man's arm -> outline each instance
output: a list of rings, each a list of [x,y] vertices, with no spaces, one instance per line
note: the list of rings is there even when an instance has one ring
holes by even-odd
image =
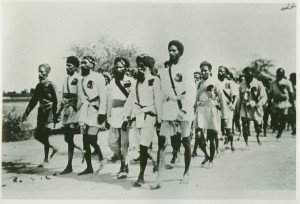
[[[26,119],[32,110],[34,109],[37,104],[39,99],[40,93],[39,93],[40,91],[39,86],[40,88],[39,84],[38,84],[35,89],[32,97],[30,100],[28,105],[23,115],[23,119]]]
[[[98,91],[98,94],[100,98],[100,104],[98,114],[100,114],[105,115],[106,113],[106,107],[107,99],[106,86],[104,77],[100,74],[99,75],[99,76],[96,82]]]
[[[158,123],[161,123],[162,113],[162,93],[160,79],[157,77],[155,77],[155,80],[153,86],[154,84],[154,98],[155,106],[157,114],[157,119]]]

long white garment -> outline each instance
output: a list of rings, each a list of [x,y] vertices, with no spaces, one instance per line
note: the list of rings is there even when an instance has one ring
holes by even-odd
[[[233,119],[233,110],[231,110],[231,105],[234,109],[236,103],[238,92],[236,85],[234,82],[226,79],[222,80],[224,81],[220,81],[221,91],[221,112],[222,116],[220,116],[224,119]],[[232,104],[233,98],[235,95],[235,100],[234,104]]]
[[[116,84],[116,83],[114,78],[110,83],[108,87],[107,96],[107,105],[108,109],[107,112],[108,117],[108,121],[113,128],[121,128],[122,124],[124,120],[123,115],[123,108],[127,98],[125,95]],[[126,90],[129,93],[131,89],[135,84],[133,79],[125,75],[123,80],[120,83]]]
[[[265,88],[261,82],[254,78],[248,87],[245,81],[241,83],[239,88],[240,100],[239,111],[240,109],[240,117],[244,117],[247,118],[261,122],[263,118],[263,106],[266,102],[267,100],[267,96]],[[249,104],[249,103],[253,103],[257,104],[255,108],[251,108]],[[256,99],[258,100],[256,103]]]
[[[63,110],[62,116],[63,114],[62,123],[64,125],[69,124],[77,122],[77,119],[79,110],[74,110],[73,104],[75,100],[76,101],[75,105],[76,109],[78,106],[79,100],[78,102],[79,94],[79,90],[78,90],[81,85],[81,83],[82,77],[77,73],[75,73],[71,76],[67,76],[64,81],[62,89],[62,97],[59,105]]]
[[[124,109],[124,117],[136,118],[132,125],[132,127],[129,134],[130,140],[136,144],[131,145],[132,147],[137,146],[137,142],[142,145],[149,146],[155,134],[155,125],[156,120],[161,123],[162,107],[162,95],[159,78],[155,76],[150,75],[145,75],[145,79],[143,83],[137,83],[137,86],[131,90],[129,97],[125,104]]]
[[[193,106],[195,99],[196,91],[194,82],[193,73],[185,64],[180,61],[178,65],[172,65],[171,70],[172,76],[177,94],[180,95],[185,92],[185,96],[183,100],[181,100],[182,106],[182,110],[187,111],[182,120],[185,121],[194,121],[194,113]],[[169,73],[169,68],[167,68],[162,71],[160,75],[161,80],[162,94],[163,92],[162,120],[167,120],[171,121],[176,120],[178,115],[180,111],[177,101],[175,99],[175,94],[171,84]]]
[[[209,129],[219,131],[220,129],[220,112],[216,107],[216,105],[220,104],[222,102],[221,98],[222,96],[221,91],[221,87],[220,82],[216,79],[212,77],[204,81],[203,80],[198,83],[197,97],[196,100],[195,104],[197,108],[196,109],[196,120],[195,122],[198,128]]]
[[[105,84],[105,80],[103,76],[101,74],[91,71],[89,75],[83,77],[82,80],[82,85],[79,89],[79,94],[82,104],[82,105],[79,112],[78,118],[78,122],[80,122],[80,124],[85,124],[91,126],[98,127],[102,127],[98,124],[97,117],[98,119],[98,114],[106,114],[107,92]],[[95,99],[100,98],[97,100]]]

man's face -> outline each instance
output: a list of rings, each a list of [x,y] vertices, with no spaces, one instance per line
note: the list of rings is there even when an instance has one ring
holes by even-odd
[[[284,74],[285,74],[283,69],[279,69],[276,74],[276,78],[279,80],[283,79],[284,78]]]
[[[201,73],[202,77],[204,80],[208,79],[211,73],[209,70],[209,67],[207,66],[203,66],[201,69]]]
[[[77,68],[72,64],[71,63],[67,63],[66,66],[66,71],[69,76],[72,76],[75,72]]]
[[[173,46],[170,46],[169,51],[170,61],[175,64],[177,64],[180,57],[180,54],[176,46],[175,45],[171,45]]]
[[[48,76],[47,72],[45,67],[40,67],[39,70],[39,80],[43,80],[47,78]]]
[[[138,72],[137,79],[138,81],[143,82],[145,79],[145,71],[149,69],[149,68],[144,65],[144,63],[140,62],[137,63],[138,68]]]
[[[249,85],[250,81],[251,83],[253,79],[253,75],[252,71],[246,71],[245,74],[245,80]]]
[[[218,79],[222,81],[225,79],[226,75],[225,69],[222,67],[221,66],[218,70]]]
[[[116,79],[121,80],[124,78],[125,73],[126,69],[122,63],[121,62],[117,62],[114,67],[114,75]]]
[[[195,73],[194,76],[195,83],[196,81],[197,83],[200,79],[200,74],[199,73]]]
[[[94,68],[93,67],[93,63],[92,65],[87,59],[83,59],[81,62],[81,74],[84,76],[88,75],[90,71],[90,69]]]

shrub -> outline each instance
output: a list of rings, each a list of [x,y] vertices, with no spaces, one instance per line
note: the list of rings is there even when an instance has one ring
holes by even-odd
[[[16,141],[20,141],[30,139],[32,138],[33,132],[32,126],[29,124],[24,123],[21,116],[17,113],[15,106],[8,114],[3,115],[2,122],[2,141],[5,142]]]

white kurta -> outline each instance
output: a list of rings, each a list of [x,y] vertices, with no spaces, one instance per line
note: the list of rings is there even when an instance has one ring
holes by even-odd
[[[152,141],[153,137],[155,134],[155,127],[154,127],[156,120],[161,123],[162,107],[162,94],[160,85],[160,81],[158,77],[150,75],[146,75],[143,83],[138,83],[137,86],[132,89],[124,107],[124,117],[136,118],[136,120],[133,124],[133,128],[136,135],[130,135],[136,138],[130,141],[139,141],[141,145],[149,146]],[[152,116],[148,114],[149,111],[157,116]]]
[[[65,78],[63,85],[62,92],[62,96],[60,104],[61,108],[63,108],[63,111],[62,116],[63,114],[62,123],[64,125],[74,123],[78,122],[77,121],[78,114],[79,110],[74,111],[74,107],[70,106],[70,104],[71,100],[75,100],[77,101],[75,105],[77,108],[79,103],[78,98],[79,98],[78,93],[79,95],[78,90],[81,85],[81,83],[82,77],[77,73],[75,73],[71,76],[69,76]],[[72,95],[75,96],[71,99],[67,95]]]
[[[212,77],[204,81],[202,79],[198,84],[197,97],[195,105],[196,104],[197,105],[196,112],[196,126],[200,128],[214,130],[219,131],[220,129],[220,112],[216,107],[216,105],[220,104],[222,95],[220,82],[216,79]]]
[[[83,77],[82,80],[82,85],[79,89],[79,94],[82,104],[79,113],[78,117],[78,121],[79,123],[89,125],[87,126],[102,127],[98,124],[97,117],[98,119],[98,114],[106,114],[107,92],[105,84],[105,80],[102,74],[97,73],[93,71],[91,71],[89,75]],[[99,97],[99,100],[93,100],[97,97]]]
[[[248,118],[252,120],[257,120],[255,121],[261,122],[263,118],[263,106],[266,102],[267,100],[267,96],[265,88],[261,82],[254,78],[248,87],[245,81],[241,83],[239,88],[240,96],[240,117],[243,117]],[[255,108],[251,108],[248,103],[255,103],[256,107]],[[258,98],[258,102],[255,102],[255,98]]]
[[[108,121],[113,128],[121,128],[122,124],[124,120],[123,115],[123,107],[127,99],[125,95],[116,84],[115,79],[113,79],[110,83],[108,87],[107,97],[108,101],[107,103],[108,107],[107,114],[108,112]],[[132,86],[136,85],[135,84],[133,79],[125,75],[123,80],[120,82],[123,87],[126,86],[125,88],[127,91],[129,93]],[[117,105],[119,104],[123,104],[123,106]]]
[[[231,105],[234,109],[236,102],[237,98],[235,100],[234,104],[232,104],[233,96],[237,97],[238,94],[238,91],[235,83],[232,81],[225,79],[222,81],[220,81],[221,91],[221,115],[222,119],[233,119],[233,109],[232,111],[230,107]],[[229,98],[227,97],[228,96],[229,96]],[[227,94],[227,96],[226,95]]]
[[[193,73],[189,68],[189,67],[180,62],[176,65],[172,65],[171,70],[176,92],[178,96],[185,92],[185,96],[183,100],[181,100],[182,106],[182,110],[186,111],[186,113],[182,120],[185,121],[194,121],[194,116],[193,103],[194,105],[196,91],[194,82]],[[162,120],[168,120],[170,121],[177,120],[180,110],[176,100],[174,100],[176,96],[172,87],[170,78],[169,73],[169,68],[165,68],[167,69],[162,70],[160,75],[161,79],[161,84],[163,96],[162,116]]]

